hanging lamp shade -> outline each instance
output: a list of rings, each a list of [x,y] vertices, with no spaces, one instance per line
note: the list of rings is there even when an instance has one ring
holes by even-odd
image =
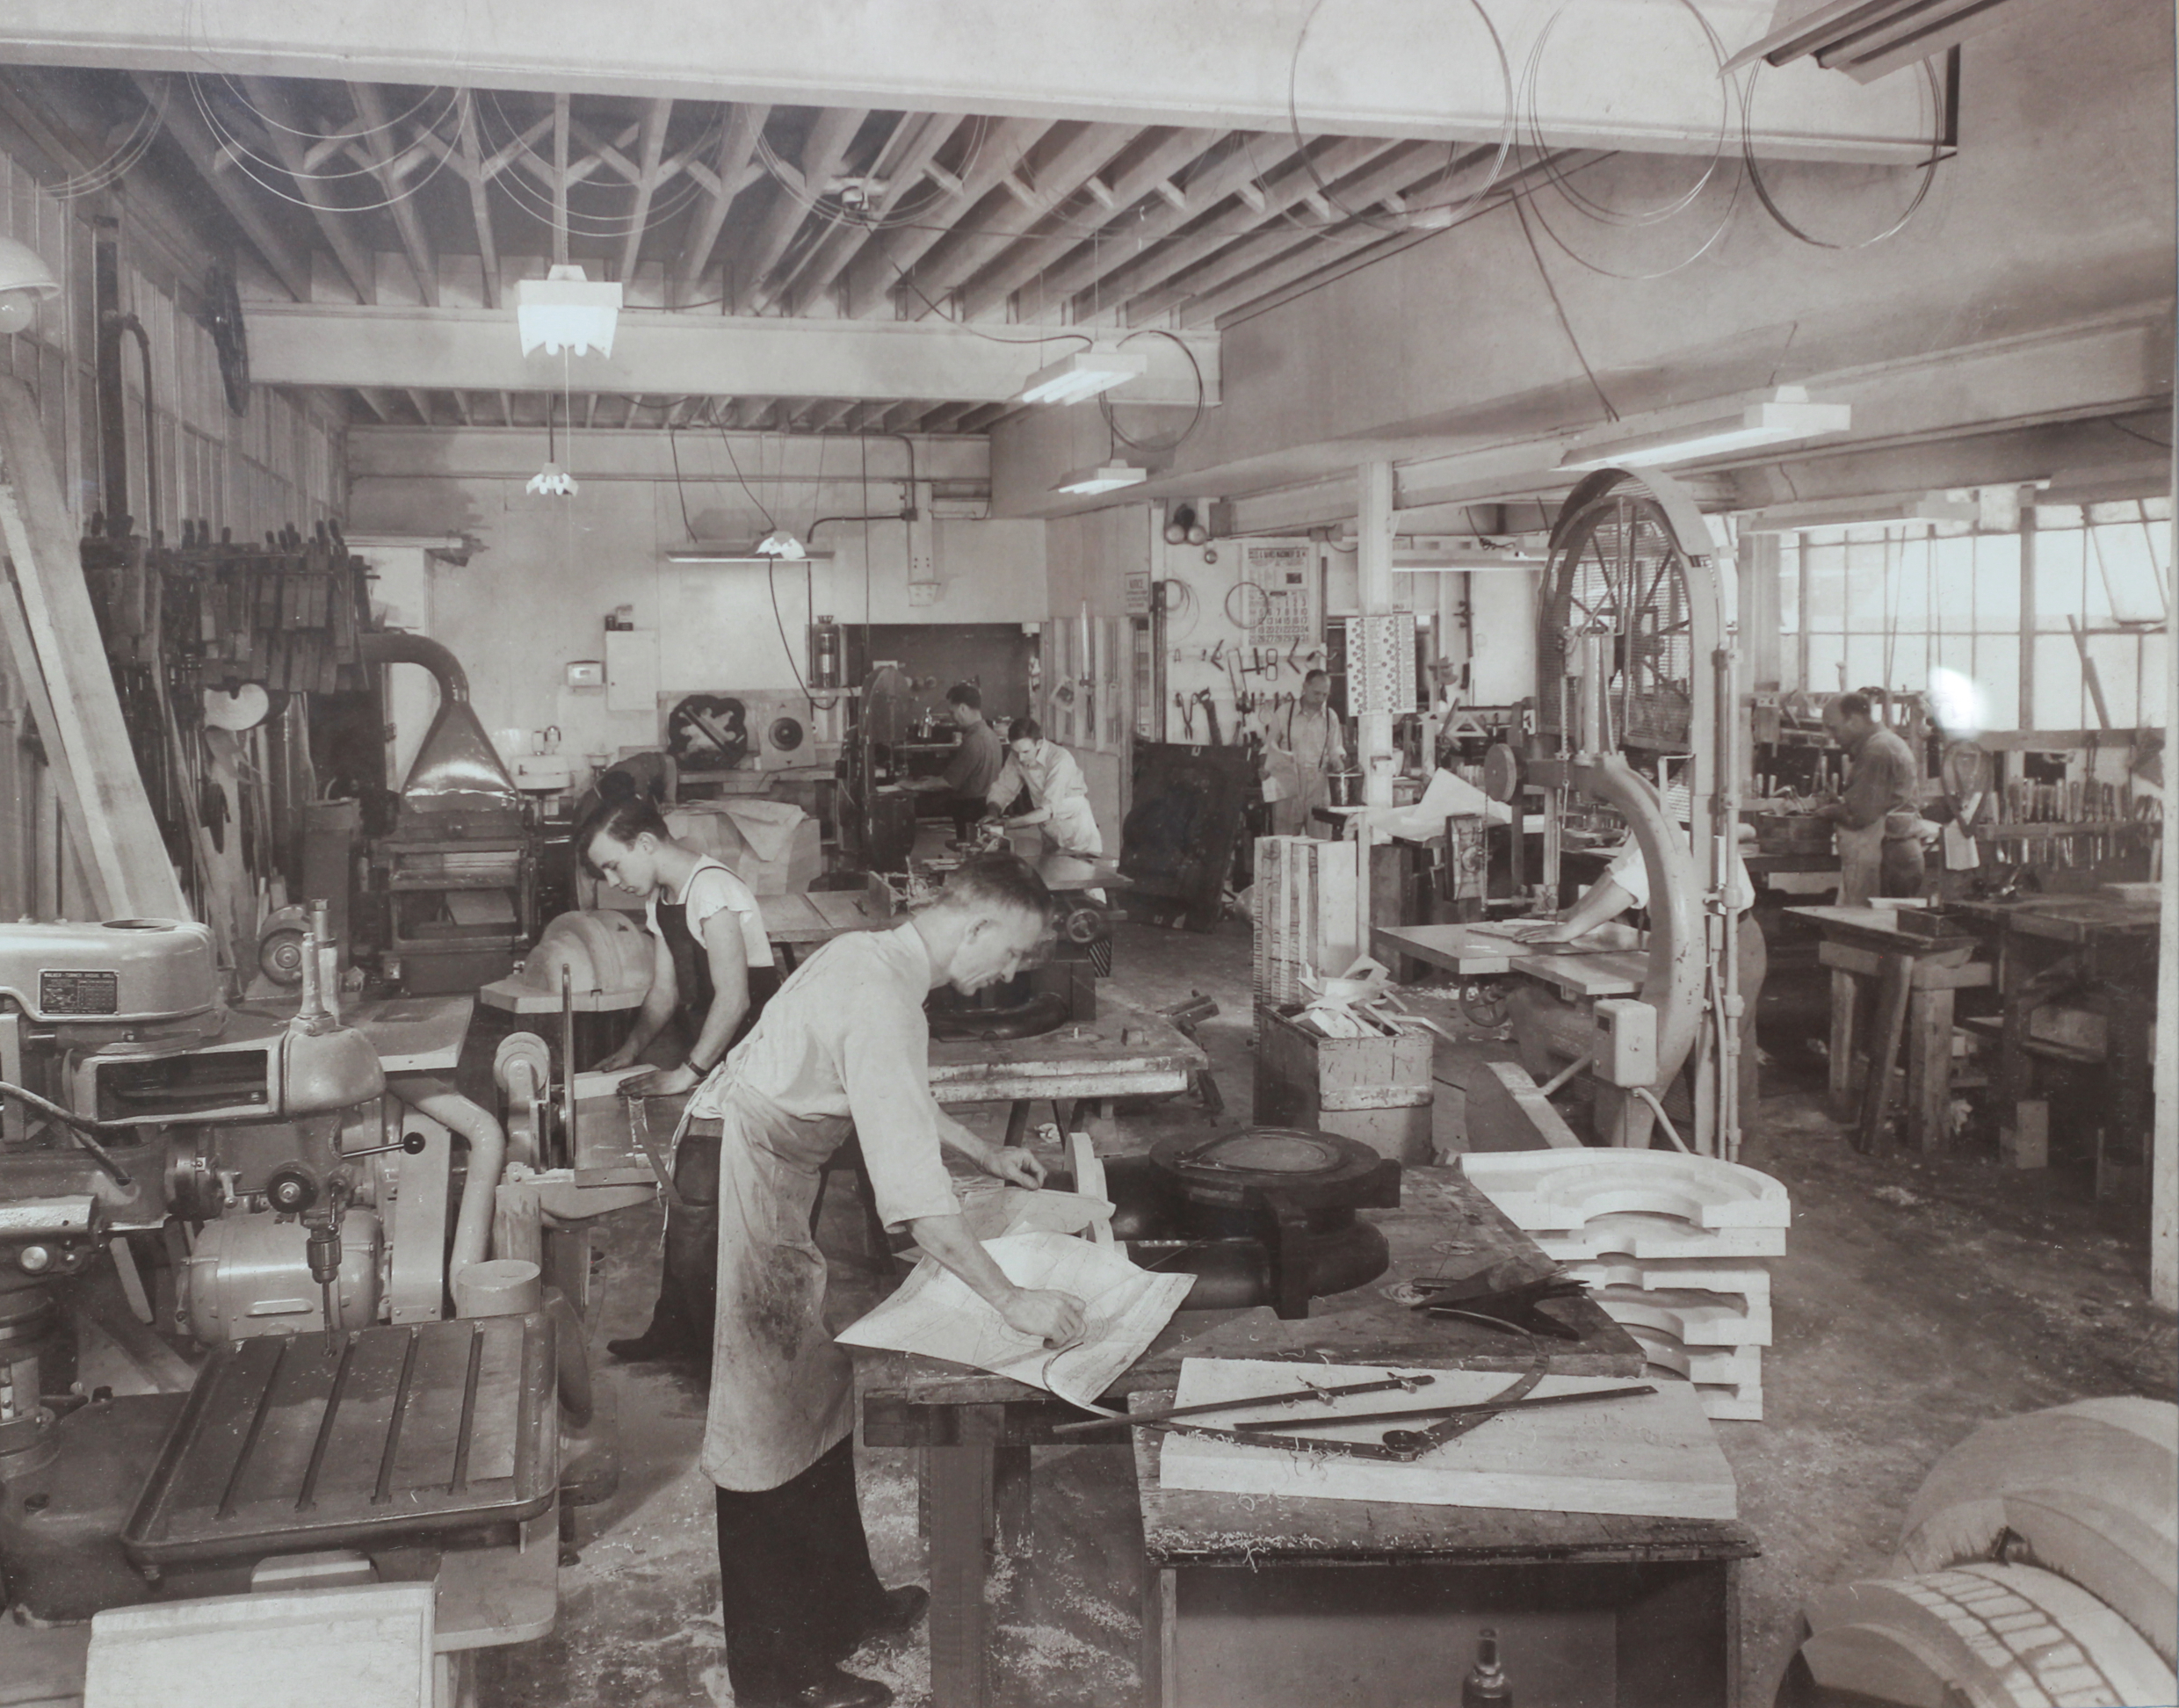
[[[590,282],[580,266],[563,264],[552,266],[545,279],[519,280],[516,287],[518,327],[525,356],[542,348],[550,355],[563,352],[610,356],[622,300],[622,286],[617,282]]]

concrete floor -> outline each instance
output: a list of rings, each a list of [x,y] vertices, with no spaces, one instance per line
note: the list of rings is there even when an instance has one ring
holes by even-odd
[[[1821,1111],[1820,1096],[1777,1074],[1766,1082],[1760,1136],[1797,1209],[1787,1256],[1773,1263],[1776,1338],[1765,1358],[1766,1421],[1716,1425],[1740,1484],[1741,1515],[1764,1548],[1743,1578],[1743,1696],[1749,1708],[1767,1708],[1796,1640],[1799,1604],[1816,1585],[1885,1567],[1903,1508],[1935,1458],[1984,1420],[2093,1394],[2170,1394],[2179,1377],[2172,1323],[2145,1302],[2146,1212],[2092,1202],[2085,1181],[2066,1171],[2010,1175],[1980,1155],[1878,1161],[1856,1154]],[[480,1671],[483,1708],[547,1702],[609,1702],[635,1708],[732,1700],[722,1667],[709,1486],[694,1468],[705,1402],[695,1383],[656,1371],[607,1367],[619,1408],[626,1466],[616,1498],[579,1515],[576,1560],[563,1571],[560,1627],[544,1641],[487,1655]],[[1003,1708],[1129,1708],[1139,1700],[1136,1595],[1140,1532],[1126,1450],[1088,1448],[1039,1452],[1032,1547],[994,1571],[997,1699]],[[1122,926],[1115,992],[1152,1006],[1203,990],[1223,1011],[1203,1030],[1234,1123],[1246,1119],[1250,1083],[1248,927],[1232,921],[1209,937]],[[865,1517],[880,1575],[891,1584],[923,1580],[913,1452],[860,1451]],[[657,1215],[631,1211],[602,1236],[600,1341],[641,1326],[655,1270]],[[928,1657],[920,1633],[851,1659],[851,1669],[886,1680],[909,1708],[929,1703]],[[1204,1123],[1190,1099],[1121,1111],[1130,1141]]]

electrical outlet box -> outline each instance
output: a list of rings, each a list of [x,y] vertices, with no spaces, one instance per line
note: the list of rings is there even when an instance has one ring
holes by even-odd
[[[942,590],[941,584],[934,581],[911,581],[908,586],[909,602],[911,606],[928,606],[937,603]]]
[[[1625,998],[1598,999],[1594,1009],[1597,1041],[1596,1072],[1607,1082],[1621,1088],[1652,1085],[1657,1075],[1656,1010],[1646,1002]]]
[[[928,502],[918,503],[914,518],[907,523],[908,580],[911,591],[911,601],[929,604],[936,598],[935,586],[942,580],[937,552],[936,531]],[[915,590],[924,584],[931,584],[935,590],[927,597],[918,598]]]
[[[583,660],[568,662],[566,670],[566,679],[568,687],[580,689],[599,689],[605,686],[606,679],[604,660]]]

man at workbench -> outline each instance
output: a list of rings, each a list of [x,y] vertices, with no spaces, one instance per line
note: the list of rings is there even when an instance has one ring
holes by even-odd
[[[1046,739],[1039,723],[1032,718],[1017,718],[1009,727],[1010,758],[989,794],[989,808],[1002,815],[1007,829],[1039,827],[1046,851],[1093,859],[1104,854],[1101,834],[1090,802],[1087,785],[1077,762],[1065,748]],[[1005,816],[1007,808],[1025,787],[1032,810]]]
[[[655,956],[650,985],[627,1039],[597,1064],[599,1071],[616,1071],[648,1057],[655,1042],[663,1044],[665,1066],[624,1086],[626,1096],[665,1096],[689,1091],[713,1071],[778,985],[758,902],[744,883],[720,860],[675,840],[651,795],[628,773],[615,770],[600,778],[601,805],[581,826],[573,840],[583,866],[619,888],[643,898]],[[660,1288],[650,1324],[640,1336],[609,1342],[607,1351],[625,1361],[704,1357],[711,1343],[718,1176],[716,1136],[684,1131],[677,1138],[673,1160],[676,1199],[665,1228]]]
[[[966,842],[988,809],[986,800],[1004,768],[1006,754],[997,733],[983,716],[980,690],[972,684],[958,684],[946,691],[952,714],[960,732],[957,749],[941,778],[917,780],[913,786],[922,790],[945,791],[958,840]]]
[[[855,1406],[850,1362],[825,1326],[826,1262],[811,1233],[822,1170],[852,1128],[880,1215],[963,1280],[1015,1330],[1062,1347],[1084,1332],[1082,1306],[1068,1295],[1016,1288],[966,1228],[941,1157],[941,1146],[963,1153],[991,1174],[1029,1188],[1042,1184],[1043,1169],[1027,1152],[990,1145],[942,1112],[930,1091],[925,996],[943,983],[967,995],[1019,972],[1048,932],[1053,898],[1035,872],[1010,853],[965,860],[934,901],[890,930],[848,933],[822,946],[785,983],[755,1027],[691,1098],[691,1118],[720,1132],[720,1212],[711,1394],[701,1466],[715,1485],[728,1668],[737,1703],[814,1708],[880,1708],[892,1698],[885,1685],[841,1671],[836,1663],[871,1636],[910,1627],[928,1600],[921,1589],[882,1589],[871,1565],[857,1498],[851,1447]]]
[[[1752,912],[1755,886],[1737,850],[1727,900],[1734,924],[1738,990],[1743,1005],[1737,1026],[1737,1080],[1742,1134],[1741,1162],[1763,1166],[1754,1119],[1759,1100],[1759,1060],[1756,1016],[1767,971],[1767,945]],[[1570,943],[1632,908],[1648,908],[1651,895],[1649,872],[1640,846],[1631,836],[1596,882],[1556,919],[1514,924],[1511,931],[1534,943]],[[1585,1016],[1573,1032],[1553,1024],[1575,1017],[1576,1010],[1550,990],[1524,981],[1510,999],[1511,1019],[1524,1068],[1540,1086],[1552,1076],[1553,1051],[1570,1059],[1588,1047]],[[1676,791],[1677,817],[1684,826],[1689,810],[1684,790]],[[1691,1085],[1691,1060],[1673,1090]]]
[[[1908,742],[1871,716],[1871,703],[1864,694],[1850,692],[1835,697],[1826,707],[1822,718],[1827,731],[1846,751],[1851,766],[1842,799],[1818,806],[1813,816],[1833,822],[1841,863],[1840,906],[1864,906],[1871,896],[1919,897],[1925,881],[1920,808],[1920,768]]]

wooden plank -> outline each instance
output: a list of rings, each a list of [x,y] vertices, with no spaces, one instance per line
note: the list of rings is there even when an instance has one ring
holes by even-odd
[[[1945,1149],[1950,1129],[1951,1053],[1955,998],[1953,988],[1915,988],[1910,993],[1907,1026],[1908,1133],[1910,1145],[1925,1154],[1934,1154]]]
[[[1843,1119],[1851,1096],[1857,1008],[1859,994],[1859,981],[1853,973],[1835,966],[1831,974],[1827,1089],[1829,1111],[1834,1119]]]
[[[36,715],[66,824],[92,886],[87,910],[93,917],[193,918],[150,808],[113,684],[36,403],[20,380],[0,377],[0,539],[12,565],[16,597],[0,597],[0,626],[4,626],[12,661]]]
[[[1162,1487],[1324,1502],[1385,1500],[1413,1504],[1726,1520],[1737,1517],[1737,1486],[1695,1393],[1685,1382],[1661,1382],[1650,1395],[1503,1415],[1410,1463],[1380,1461],[1333,1453],[1313,1456],[1211,1438],[1169,1435],[1161,1446],[1159,1473]],[[1203,1360],[1184,1364],[1176,1392],[1182,1406],[1275,1391],[1285,1368],[1252,1360]],[[1468,1404],[1486,1400],[1507,1386],[1497,1374],[1442,1372],[1430,1389],[1430,1400]],[[1540,1396],[1617,1386],[1610,1380],[1547,1376],[1535,1392]],[[1385,1426],[1357,1425],[1341,1432],[1311,1429],[1310,1436],[1376,1441]],[[1386,1410],[1365,1396],[1333,1403],[1333,1410]],[[1220,1418],[1221,1424],[1277,1413],[1262,1408]]]
[[[1887,956],[1878,987],[1875,1008],[1871,1017],[1867,1075],[1860,1107],[1858,1148],[1868,1154],[1887,1154],[1884,1114],[1889,1096],[1889,1078],[1899,1054],[1911,989],[1913,959],[1905,953]]]
[[[1613,951],[1589,954],[1526,954],[1514,960],[1513,971],[1556,986],[1573,997],[1591,997],[1625,995],[1640,992],[1649,973],[1646,958],[1627,952]]]

